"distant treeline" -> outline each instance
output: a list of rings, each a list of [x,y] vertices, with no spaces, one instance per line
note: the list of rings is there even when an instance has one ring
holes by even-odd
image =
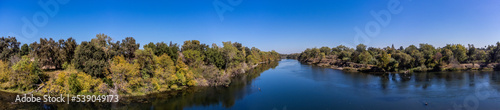
[[[496,45],[489,45],[482,48],[477,48],[470,44],[466,46],[459,44],[449,44],[443,47],[439,47],[437,48],[429,44],[420,44],[419,46],[411,45],[405,48],[403,47],[395,48],[394,45],[390,47],[380,48],[368,47],[362,44],[357,45],[356,48],[350,48],[342,45],[332,48],[327,47],[315,48],[309,48],[299,54],[294,54],[282,55],[282,58],[293,58],[305,63],[323,66],[330,66],[334,68],[363,71],[372,72],[401,72],[424,71],[439,71],[470,70],[496,70],[500,69],[499,63],[500,59],[500,42],[497,42]]]
[[[143,46],[144,49],[139,49],[140,45],[132,37],[128,37],[120,41],[115,41],[110,37],[104,34],[97,34],[95,38],[90,41],[84,41],[79,44],[72,38],[57,40],[42,38],[37,42],[20,46],[21,43],[17,41],[15,37],[1,37],[0,42],[0,88],[6,90],[21,92],[31,92],[43,94],[119,94],[138,95],[171,90],[175,90],[191,86],[209,86],[226,85],[230,83],[230,77],[244,72],[256,66],[261,63],[267,63],[272,61],[281,60],[279,55],[276,51],[266,52],[262,51],[254,47],[248,48],[237,42],[222,42],[223,46],[219,47],[215,43],[210,46],[203,44],[196,40],[185,41],[182,46],[171,42],[169,44],[162,42],[150,43]]]

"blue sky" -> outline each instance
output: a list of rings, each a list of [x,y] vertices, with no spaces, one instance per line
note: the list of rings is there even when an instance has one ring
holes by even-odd
[[[392,45],[405,47],[412,44],[427,43],[440,47],[451,43],[474,44],[478,47],[493,44],[500,40],[500,1],[491,0],[355,0],[244,0],[232,4],[227,1],[239,1],[237,0],[199,0],[131,1],[123,0],[119,1],[105,0],[63,0],[59,2],[52,0],[41,0],[42,2],[57,3],[58,10],[52,13],[45,11],[38,1],[2,0],[0,4],[0,36],[15,36],[23,43],[31,43],[46,37],[57,39],[72,37],[79,42],[88,41],[99,33],[107,34],[115,40],[120,40],[126,37],[134,37],[141,46],[149,42],[172,41],[181,45],[183,41],[196,39],[209,45],[216,43],[220,46],[222,41],[228,41],[239,42],[246,46],[256,47],[266,51],[273,50],[282,53],[295,53],[300,52],[307,48],[326,46],[333,47],[341,44],[353,47],[360,42],[372,47],[383,47]],[[379,12],[383,10],[388,10],[388,4],[399,1],[400,13],[392,14],[387,26],[380,26],[378,34],[368,38],[369,40],[355,40],[356,32],[355,27],[365,30],[366,24],[376,20],[369,11]],[[223,21],[212,4],[217,1],[233,9],[222,14]],[[23,18],[32,23],[39,22],[31,25],[36,28],[37,32],[27,31],[32,35],[23,34],[24,25]],[[33,21],[33,16],[37,16],[37,21]],[[64,1],[69,1],[63,5]],[[44,14],[47,19],[43,19]],[[52,5],[49,9],[53,10]]]

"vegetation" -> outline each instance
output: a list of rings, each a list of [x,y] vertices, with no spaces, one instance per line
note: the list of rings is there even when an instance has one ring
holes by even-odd
[[[37,42],[29,44],[25,43],[19,48],[20,42],[17,42],[15,37],[0,38],[0,88],[6,90],[44,94],[111,94],[134,95],[142,95],[157,92],[182,89],[193,86],[209,86],[228,85],[231,81],[231,77],[244,73],[262,63],[267,63],[281,59],[279,55],[276,51],[267,52],[261,51],[254,47],[250,48],[246,47],[239,43],[223,42],[222,48],[213,43],[211,47],[196,40],[185,41],[182,46],[171,43],[167,45],[165,42],[151,43],[143,46],[143,49],[139,49],[140,45],[131,36],[119,41],[114,42],[112,38],[104,34],[97,34],[95,38],[77,44],[73,38],[63,39],[57,41],[51,38],[42,38]]]
[[[412,45],[405,48],[401,47],[397,49],[394,46],[390,47],[380,48],[368,47],[362,44],[357,45],[355,49],[350,48],[342,45],[332,48],[327,47],[315,48],[309,48],[299,54],[282,55],[283,58],[295,58],[302,62],[310,64],[316,64],[322,66],[330,66],[334,68],[345,69],[354,69],[359,71],[374,72],[400,72],[423,71],[439,71],[470,70],[492,70],[498,67],[500,60],[500,42],[497,42],[496,45],[489,45],[483,48],[475,48],[474,45],[470,44],[466,47],[460,44],[447,44],[446,46],[437,48],[429,44],[420,44],[419,47]]]

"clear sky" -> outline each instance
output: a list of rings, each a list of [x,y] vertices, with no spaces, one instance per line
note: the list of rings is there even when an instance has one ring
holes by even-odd
[[[496,0],[361,0],[238,0],[198,0],[169,0],[159,1],[139,0],[135,1],[119,0],[39,0],[43,2],[57,3],[57,9],[51,4],[46,12],[43,4],[39,5],[38,1],[27,2],[23,0],[0,0],[0,36],[15,36],[23,43],[31,43],[39,40],[39,38],[49,37],[57,39],[72,37],[79,42],[88,41],[99,33],[107,34],[115,40],[120,40],[126,37],[134,37],[141,46],[149,42],[170,41],[181,44],[186,40],[198,40],[209,45],[216,43],[220,46],[222,41],[228,41],[239,42],[246,46],[253,46],[265,51],[274,50],[281,53],[295,53],[300,52],[307,48],[326,46],[332,47],[342,44],[353,47],[358,43],[363,43],[372,47],[384,47],[393,44],[397,47],[401,46],[405,47],[412,44],[427,43],[440,47],[451,43],[474,44],[478,47],[493,44],[500,40],[500,1]],[[371,31],[378,29],[378,33],[371,37],[365,37],[369,40],[355,40],[356,32],[353,28],[358,27],[364,31],[366,25],[377,20],[369,11],[379,12],[388,9],[388,5],[400,7],[400,12],[396,14],[390,12],[391,20],[382,15],[382,20],[389,21],[387,25],[377,28],[371,27]],[[218,13],[216,6],[220,9],[233,9],[222,14]],[[399,5],[393,4],[399,1]],[[33,26],[36,32],[32,31]]]

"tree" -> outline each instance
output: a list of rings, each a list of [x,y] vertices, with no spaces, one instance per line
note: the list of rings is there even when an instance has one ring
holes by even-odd
[[[489,62],[497,62],[500,58],[500,42],[498,42],[497,41],[496,46],[492,45],[489,45],[487,49],[489,52],[488,51],[489,55]]]
[[[71,37],[66,40],[66,41],[62,43],[62,53],[64,57],[64,61],[63,62],[71,63],[72,58],[73,59],[77,45],[75,40]]]
[[[175,84],[175,80],[177,80],[177,76],[175,75],[176,69],[174,62],[170,59],[172,58],[166,54],[164,54],[160,56],[155,60],[157,68],[154,73],[153,76],[153,84],[155,88],[155,90],[162,91],[163,91],[169,88],[170,85]]]
[[[414,67],[425,65],[426,58],[425,60],[424,55],[425,54],[423,54],[417,50],[413,50],[410,55],[414,58],[413,68]]]
[[[12,87],[13,84],[10,84],[9,82],[12,76],[12,71],[10,67],[9,68],[9,63],[7,62],[3,62],[5,61],[0,60],[0,88],[8,88]]]
[[[150,44],[144,45],[144,48],[148,48],[152,49],[155,55],[160,56],[164,54],[166,54],[172,58],[175,62],[178,55],[179,47],[176,42],[174,45],[171,41],[169,45],[165,44],[167,43],[161,42],[155,44],[152,42],[148,43]]]
[[[40,42],[39,44],[35,42],[36,43],[31,44],[33,47],[34,55],[40,60],[41,68],[44,69],[57,69],[61,67],[62,63],[61,63],[63,59],[66,59],[62,55],[60,51],[61,49],[59,42],[57,42],[51,38],[47,39],[48,38],[40,38]]]
[[[215,47],[211,47],[213,48],[208,48],[206,52],[205,51],[205,56],[207,57],[206,59],[208,64],[210,64],[214,65],[218,68],[221,69],[225,69],[226,60],[225,60],[224,56],[220,50],[219,52],[219,49]],[[252,62],[258,62],[258,59],[253,59]],[[253,55],[249,55],[246,57],[250,57],[254,58],[254,56]],[[248,58],[247,59],[248,61]]]
[[[359,55],[360,63],[365,64],[367,64],[371,61],[372,57],[370,53],[366,51],[364,51]]]
[[[468,44],[468,50],[467,54],[468,58],[468,62],[473,62],[474,61],[476,57],[475,58],[476,54],[476,49],[473,44]]]
[[[107,74],[106,77],[112,80],[113,84],[117,89],[118,87],[118,91],[122,93],[130,93],[140,87],[143,81],[143,79],[139,71],[139,65],[129,63],[123,56],[115,56],[111,62],[110,63],[110,74]]]
[[[397,53],[393,55],[391,55],[399,64],[400,69],[407,69],[412,68],[412,63],[414,59],[409,55],[405,53],[400,52],[398,53]]]
[[[19,48],[20,42],[17,42],[17,39],[14,37],[10,37],[10,36],[6,38],[5,37],[1,37],[0,40],[0,60],[8,61],[6,60],[8,60],[13,56],[19,52]]]
[[[361,52],[365,51],[367,46],[363,44],[358,44],[356,47],[356,51]]]
[[[465,62],[466,61],[468,57],[467,56],[467,50],[463,45],[459,44],[448,44],[444,47],[442,47],[450,50],[454,53],[453,54],[454,58],[458,60],[457,61],[461,62]]]
[[[93,76],[99,77],[103,77],[103,73],[107,73],[106,68],[108,65],[108,59],[104,50],[104,49],[85,41],[84,41],[76,48],[75,52],[75,56],[72,62],[75,64],[75,68],[78,69],[82,70],[84,72]]]
[[[388,64],[390,63],[391,59],[391,55],[386,53],[387,52],[383,51],[382,52],[380,56],[382,57],[379,58],[379,62],[380,62],[378,66],[378,67],[383,68],[387,71],[388,69]]]
[[[442,56],[443,61],[447,61],[445,62],[450,63],[454,58],[453,53],[450,49],[444,48],[441,53],[442,53],[443,57]]]
[[[21,47],[20,55],[22,56],[27,55],[29,54],[30,50],[30,48],[28,44],[23,44]]]
[[[436,64],[432,58],[433,58],[436,52],[435,48],[431,45],[427,44],[420,44],[420,48],[419,49],[422,53],[424,57],[426,66],[431,68],[435,66]]]
[[[182,51],[189,50],[197,50],[203,52],[208,46],[206,44],[202,44],[197,40],[187,40],[189,41],[184,41],[184,44],[182,46]]]
[[[187,65],[183,62],[181,57],[178,57],[176,64],[176,70],[177,84],[181,85],[185,85],[192,86],[196,85],[196,81],[194,80],[194,76],[192,72],[193,71],[190,71]]]
[[[489,59],[488,55],[485,50],[476,50],[478,51],[475,59],[481,62],[485,62],[488,61],[488,57]]]
[[[13,73],[12,76],[15,76],[11,79],[10,79],[17,87],[18,88],[23,91],[28,91],[36,88],[36,84],[42,83],[40,81],[41,70],[39,69],[37,61],[31,61],[29,57],[27,56],[23,56],[21,60],[19,62],[12,66]]]
[[[194,50],[186,50],[182,52],[186,60],[186,62],[189,66],[194,67],[198,67],[199,65],[203,65],[204,63],[205,55],[203,55],[200,51]]]
[[[415,45],[411,45],[409,46],[405,49],[405,53],[410,54],[415,50],[419,50],[418,49]]]
[[[237,48],[233,46],[231,42],[223,42],[223,46],[222,51],[224,54],[223,54],[225,58],[226,62],[226,66],[225,68],[236,66],[238,64],[239,64],[238,60],[236,60],[238,56],[237,57],[237,53],[238,49]]]
[[[323,54],[328,55],[331,53],[331,49],[330,48],[325,46],[326,47],[322,47],[319,49],[321,53],[325,53]]]
[[[134,38],[130,37],[125,37],[127,38],[123,39],[121,44],[120,45],[123,51],[123,54],[125,58],[130,59],[134,58],[135,57],[134,54],[137,49],[139,49],[140,45],[141,44],[136,43],[136,40]]]
[[[145,50],[139,50],[135,51],[135,55],[136,57],[134,61],[135,64],[139,65],[139,69],[143,79],[149,78],[153,73],[155,68],[155,60],[154,60],[156,56],[154,54],[152,50],[153,49],[147,48],[143,49]]]

